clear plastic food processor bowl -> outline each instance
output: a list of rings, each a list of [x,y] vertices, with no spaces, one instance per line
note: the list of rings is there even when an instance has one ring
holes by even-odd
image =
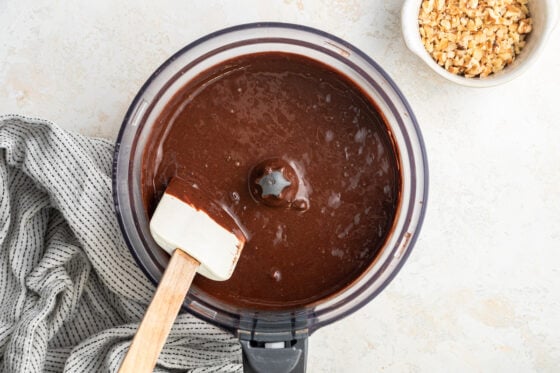
[[[154,242],[149,232],[148,219],[142,202],[141,189],[142,154],[156,119],[169,100],[191,79],[220,62],[239,56],[261,52],[283,52],[302,55],[319,61],[333,68],[350,79],[377,104],[385,118],[397,147],[402,182],[401,199],[392,230],[383,248],[365,273],[341,292],[303,308],[276,311],[238,308],[221,303],[210,295],[193,288],[185,300],[184,308],[193,314],[235,334],[242,342],[246,371],[304,371],[307,337],[314,331],[355,311],[373,299],[395,276],[410,253],[418,235],[426,207],[428,180],[427,160],[422,138],[414,115],[402,94],[388,75],[368,56],[343,40],[317,30],[297,25],[273,23],[258,23],[229,28],[206,36],[181,49],[158,68],[141,88],[130,106],[120,130],[114,155],[113,188],[115,207],[121,229],[130,250],[147,277],[157,285],[169,258]],[[263,360],[267,366],[259,365]]]

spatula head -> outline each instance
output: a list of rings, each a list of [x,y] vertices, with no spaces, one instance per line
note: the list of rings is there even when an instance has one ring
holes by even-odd
[[[235,267],[242,249],[246,240],[241,229],[234,220],[221,206],[207,198],[195,185],[178,179],[172,179],[158,205],[152,217],[150,224],[150,231],[157,244],[171,255],[176,248],[184,251],[201,263],[198,273],[213,280],[224,281],[230,278]]]

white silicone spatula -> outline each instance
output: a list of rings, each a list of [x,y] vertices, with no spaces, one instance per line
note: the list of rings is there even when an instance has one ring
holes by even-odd
[[[178,179],[173,179],[167,188],[156,209],[150,222],[150,231],[156,243],[171,254],[171,258],[150,304],[121,366],[119,372],[124,373],[152,372],[164,343],[189,289],[196,272],[213,280],[224,281],[231,277],[245,241],[244,236],[232,217],[214,203],[204,200],[198,188]]]

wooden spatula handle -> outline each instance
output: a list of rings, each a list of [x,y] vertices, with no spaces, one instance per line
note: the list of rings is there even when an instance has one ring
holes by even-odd
[[[152,372],[165,341],[189,289],[200,263],[181,250],[176,249],[173,254],[144,317],[138,329],[130,347],[118,373],[129,373]]]

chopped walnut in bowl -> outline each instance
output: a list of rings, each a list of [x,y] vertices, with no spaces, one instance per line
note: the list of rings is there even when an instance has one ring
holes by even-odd
[[[542,50],[545,41],[552,30],[558,17],[558,5],[556,0],[405,0],[402,11],[402,30],[407,46],[418,55],[433,69],[441,75],[458,83],[471,86],[491,86],[510,80],[522,73]]]
[[[437,63],[451,73],[463,75],[467,77],[484,77],[501,70],[512,62],[525,45],[525,37],[532,29],[532,22],[527,5],[528,0],[461,0],[457,1],[429,0],[423,0],[418,17],[419,31],[423,43],[426,49]]]

